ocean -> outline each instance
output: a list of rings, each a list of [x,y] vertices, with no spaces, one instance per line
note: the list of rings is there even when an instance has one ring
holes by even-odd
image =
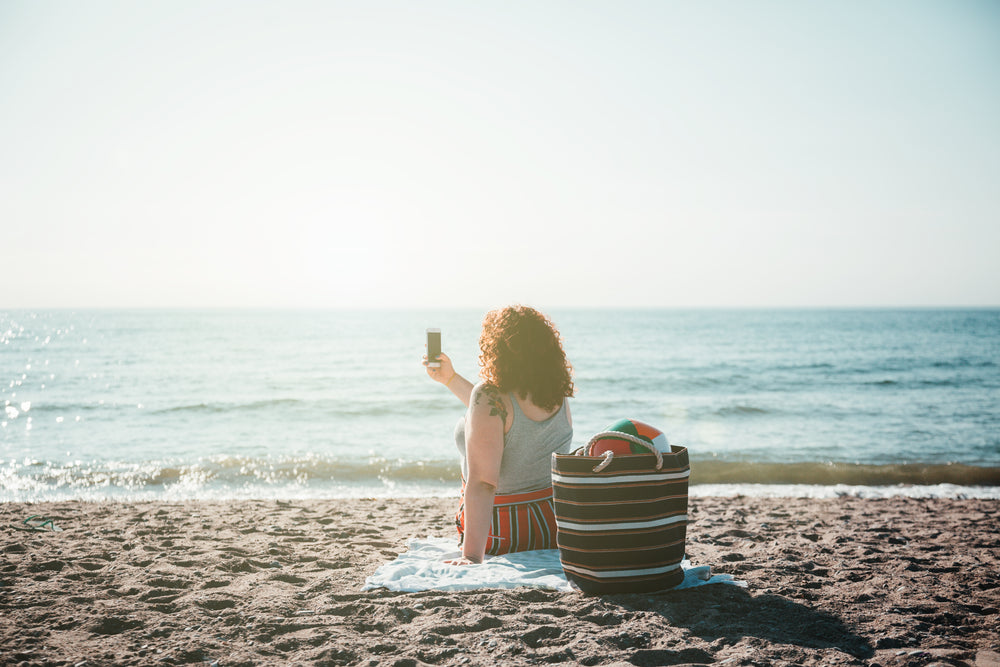
[[[421,363],[427,326],[442,329],[443,348],[466,378],[477,377],[478,333],[483,311],[47,310],[0,312],[0,501],[270,498],[389,497],[456,495],[460,472],[452,433],[465,408],[445,388],[429,379]],[[847,310],[783,309],[775,310],[550,310],[575,372],[576,397],[571,401],[576,446],[621,417],[640,419],[664,431],[672,444],[687,446],[692,462],[692,494],[807,496],[862,495],[1000,497],[1000,309]]]

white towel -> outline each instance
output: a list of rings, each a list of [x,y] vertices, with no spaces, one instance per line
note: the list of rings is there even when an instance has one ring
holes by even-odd
[[[411,540],[405,553],[378,568],[375,573],[367,578],[362,590],[385,588],[393,591],[412,592],[431,590],[454,591],[494,588],[513,588],[522,586],[566,592],[578,590],[567,579],[561,566],[558,550],[536,550],[489,557],[480,565],[454,566],[443,563],[446,559],[460,557],[460,552],[452,538],[428,538],[421,540]],[[723,574],[712,575],[710,566],[693,567],[686,559],[682,564],[685,574],[684,582],[670,590],[675,590],[716,583],[724,583],[746,587],[746,582],[734,580],[731,575]]]

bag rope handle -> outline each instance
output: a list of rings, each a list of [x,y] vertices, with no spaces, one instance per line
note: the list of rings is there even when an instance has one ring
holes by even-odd
[[[598,440],[606,437],[614,439],[624,440],[644,447],[652,452],[656,457],[657,462],[655,468],[657,470],[661,470],[663,463],[662,453],[655,447],[645,440],[636,436],[626,433],[615,431],[605,431],[597,434],[592,437],[587,446],[578,450],[578,455],[582,455]],[[612,462],[614,455],[613,450],[609,450],[604,453],[604,460],[593,468],[593,472],[600,472]]]

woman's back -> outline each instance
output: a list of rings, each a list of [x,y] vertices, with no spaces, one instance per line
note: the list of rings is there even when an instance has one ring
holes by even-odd
[[[544,419],[547,412],[528,402],[524,408],[513,394],[508,396],[510,405],[510,428],[504,435],[504,445],[496,493],[501,494],[515,494],[544,488],[551,485],[551,453],[568,453],[573,435],[567,399],[554,413]],[[462,469],[463,479],[468,477],[465,442],[465,417],[458,421],[455,434],[456,444],[462,457]],[[529,414],[544,417],[539,420],[531,418]]]
[[[548,418],[540,421],[529,418],[515,397],[511,394],[512,412],[512,425],[504,437],[504,451],[501,463],[497,492],[501,494],[519,493],[543,488],[551,484],[551,453],[567,453],[571,445],[573,432],[568,413],[568,401],[564,400],[559,409]]]

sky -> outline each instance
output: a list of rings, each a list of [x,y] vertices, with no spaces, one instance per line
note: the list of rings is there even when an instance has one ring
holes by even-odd
[[[545,307],[776,307],[997,306],[1000,299],[1000,2],[967,0],[838,2],[643,1],[352,2],[70,1],[2,0],[0,15],[0,308],[169,307],[493,307],[514,301]]]

